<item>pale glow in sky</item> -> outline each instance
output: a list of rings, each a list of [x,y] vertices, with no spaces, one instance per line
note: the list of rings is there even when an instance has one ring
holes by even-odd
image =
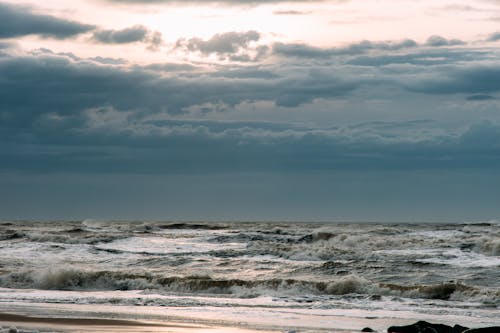
[[[25,5],[30,5],[39,12],[49,13],[59,17],[97,25],[105,29],[122,29],[136,25],[143,25],[151,29],[162,33],[164,41],[163,50],[167,50],[180,38],[198,37],[207,39],[216,34],[231,31],[241,31],[256,30],[267,40],[294,42],[302,42],[318,46],[329,47],[342,45],[363,40],[379,41],[409,39],[423,42],[430,36],[437,34],[447,38],[454,38],[469,41],[485,38],[486,32],[495,31],[499,26],[500,8],[497,3],[490,1],[438,1],[380,0],[330,1],[306,3],[284,3],[256,6],[234,6],[193,4],[182,6],[175,4],[133,5],[119,5],[98,0],[90,1],[77,0],[71,2],[60,0],[49,0],[42,3],[38,1],[23,1]],[[154,54],[137,49],[137,45],[122,45],[103,48],[88,42],[88,36],[80,36],[77,42],[72,42],[72,51],[83,56],[94,56],[101,55],[120,57],[125,53],[136,61],[165,59],[165,54]],[[46,41],[43,44],[62,53],[67,46],[66,41]],[[30,48],[37,46],[37,40],[24,43]]]

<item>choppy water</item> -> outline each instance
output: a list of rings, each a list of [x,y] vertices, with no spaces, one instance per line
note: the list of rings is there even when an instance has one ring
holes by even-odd
[[[99,221],[67,222],[5,222],[0,222],[0,299],[2,303],[92,304],[115,306],[170,307],[174,308],[263,309],[319,313],[323,316],[350,310],[374,312],[387,311],[418,314],[422,317],[450,315],[466,320],[473,318],[479,323],[497,323],[500,303],[500,222],[451,224],[408,224],[254,223],[103,222]]]

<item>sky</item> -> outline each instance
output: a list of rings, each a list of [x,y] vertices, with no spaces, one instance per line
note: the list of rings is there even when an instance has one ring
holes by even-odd
[[[0,219],[216,220],[454,222],[500,219],[500,0],[217,0],[77,0],[15,1],[0,0]]]

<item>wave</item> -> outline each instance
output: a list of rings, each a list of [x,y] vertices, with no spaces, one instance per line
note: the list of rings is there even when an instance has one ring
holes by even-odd
[[[469,292],[473,292],[475,288],[467,286],[463,284],[457,283],[443,283],[441,284],[431,285],[427,285],[405,286],[393,284],[382,284],[381,287],[396,291],[401,292],[402,295],[409,295],[413,294],[426,296],[424,298],[447,300],[449,300],[452,295],[457,292],[465,293]]]
[[[282,258],[300,261],[328,261],[366,258],[367,256],[381,260],[396,259],[405,262],[431,259],[443,264],[454,266],[458,265],[467,266],[467,263],[460,263],[460,257],[474,258],[475,253],[487,256],[500,256],[500,235],[494,230],[481,230],[467,231],[447,229],[439,230],[416,230],[407,231],[377,228],[372,232],[360,232],[352,231],[348,233],[323,228],[298,237],[292,236],[260,239],[256,237],[248,238],[247,248],[248,254],[259,255],[272,255]],[[471,261],[469,267],[484,266],[497,266],[496,259],[481,258],[482,263]],[[450,260],[450,250],[457,257],[457,261]]]
[[[230,227],[229,226],[219,223],[169,223],[167,224],[161,224],[155,225],[160,229],[172,229],[193,230],[222,230],[227,229]]]
[[[49,242],[67,244],[84,244],[93,245],[103,243],[108,243],[117,240],[126,238],[129,236],[116,234],[106,234],[84,233],[76,231],[69,230],[68,232],[69,234],[62,233],[58,234],[38,233],[28,233],[22,236],[28,240],[32,242],[37,242],[44,243]]]
[[[500,256],[500,238],[496,237],[497,238],[489,239],[485,239],[483,238],[478,241],[475,245],[474,249],[478,252],[488,255],[493,256]]]
[[[157,289],[168,291],[186,293],[221,294],[265,294],[272,291],[293,295],[306,294],[318,294],[341,295],[352,293],[362,293],[368,284],[367,280],[354,276],[344,277],[336,281],[327,282],[290,279],[247,280],[239,279],[218,279],[207,276],[174,276],[170,277],[158,276],[148,273],[140,274],[106,271],[88,271],[69,269],[38,271],[28,271],[20,273],[11,273],[0,277],[0,286],[11,288],[32,288],[52,290],[134,290]]]
[[[0,235],[0,241],[11,240],[20,239],[25,237],[25,235],[24,233],[11,230],[7,230],[5,233],[1,234]]]
[[[447,283],[431,285],[424,285],[406,286],[394,284],[379,284],[355,275],[348,275],[333,280],[323,281],[277,278],[260,280],[226,279],[195,275],[187,276],[164,276],[147,273],[132,273],[108,271],[89,271],[70,269],[61,269],[42,271],[27,271],[20,273],[11,273],[0,277],[0,286],[8,288],[56,290],[154,290],[177,293],[194,294],[233,295],[237,297],[280,296],[327,295],[365,295],[369,297],[392,296],[431,299],[465,301],[479,301],[500,306],[500,291],[492,288],[481,288],[469,286],[459,283]]]

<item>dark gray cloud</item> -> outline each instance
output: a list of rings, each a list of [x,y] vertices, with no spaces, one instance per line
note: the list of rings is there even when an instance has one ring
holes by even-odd
[[[259,41],[261,37],[257,31],[249,31],[245,32],[228,32],[214,35],[209,40],[204,40],[200,38],[182,39],[178,40],[176,44],[176,48],[181,48],[191,52],[199,52],[204,55],[215,54],[221,58],[232,57],[232,60],[239,61],[249,61],[250,57],[247,53],[250,43]],[[258,54],[260,50],[256,50]]]
[[[61,39],[72,37],[93,30],[95,26],[84,24],[55,17],[36,13],[29,7],[0,3],[0,38],[13,38],[28,35],[36,35]]]
[[[188,63],[154,63],[142,67],[143,69],[160,72],[190,72],[198,69],[200,68],[196,66]]]
[[[128,63],[128,61],[122,58],[115,58],[96,56],[98,57],[94,57],[88,58],[88,59],[95,62],[107,65],[124,65]]]
[[[0,72],[2,76],[0,83],[0,118],[5,124],[9,123],[14,127],[35,121],[42,113],[53,112],[63,116],[74,116],[86,109],[107,106],[120,110],[133,110],[138,113],[168,112],[174,114],[182,113],[188,107],[205,104],[234,106],[245,101],[271,101],[278,105],[291,107],[310,102],[318,98],[332,98],[348,94],[359,86],[356,80],[337,74],[333,77],[330,72],[298,71],[288,78],[258,69],[236,72],[229,70],[225,76],[223,69],[216,73],[191,76],[178,76],[166,78],[152,68],[146,69],[135,67],[131,69],[112,66],[101,66],[87,60],[80,60],[69,54],[52,54],[45,51],[30,57],[0,57]]]
[[[458,39],[447,39],[441,36],[435,35],[432,36],[430,36],[427,40],[426,45],[434,47],[450,46],[463,45],[466,43]]]
[[[398,57],[403,57],[406,55],[396,55],[389,53],[396,51],[410,49],[429,47],[435,48],[465,45],[463,41],[456,39],[448,39],[435,35],[428,38],[425,44],[419,44],[413,40],[407,39],[397,41],[377,42],[367,41],[367,40],[338,47],[328,48],[315,47],[304,43],[283,43],[279,42],[273,44],[272,49],[273,54],[280,56],[317,59],[326,59],[335,56],[352,56],[359,55],[370,52],[386,52],[380,56],[396,59]]]
[[[363,41],[356,43],[350,44],[346,46],[333,48],[324,48],[314,47],[307,44],[299,43],[275,43],[272,48],[273,54],[283,56],[303,58],[325,58],[337,55],[355,55],[372,50],[391,51],[416,47],[417,43],[414,41],[406,38],[405,40],[392,42],[379,42]]]
[[[201,65],[164,63],[141,66],[120,66],[127,63],[119,59],[92,58],[82,59],[70,53],[57,53],[41,49],[26,57],[2,56],[0,60],[0,119],[14,128],[32,125],[50,112],[62,121],[80,121],[81,112],[93,108],[110,107],[116,110],[131,112],[137,117],[158,113],[181,114],[193,108],[203,110],[229,110],[242,103],[264,101],[285,107],[295,107],[323,99],[349,98],[360,88],[371,90],[377,88],[396,89],[433,95],[444,94],[467,94],[470,100],[477,100],[500,90],[500,67],[490,63],[486,65],[476,62],[482,59],[491,59],[491,53],[478,53],[474,50],[420,48],[398,49],[404,42],[396,44],[383,44],[378,47],[395,49],[396,55],[351,56],[347,55],[339,62],[326,61],[311,64],[283,61],[276,64],[245,66],[226,65],[207,68]],[[224,45],[219,48],[211,45],[209,49],[224,52],[236,50],[236,46]],[[402,50],[415,52],[400,55]]]
[[[496,33],[492,33],[487,39],[489,41],[496,41],[500,40],[500,32],[494,32]]]
[[[29,53],[34,56],[47,56],[47,55],[51,56],[60,57],[64,59],[69,59],[76,62],[80,62],[84,63],[87,62],[103,64],[108,65],[124,65],[128,63],[128,61],[124,59],[120,58],[101,57],[101,56],[86,58],[82,58],[77,56],[71,52],[53,52],[52,50],[45,48],[40,48],[30,51]]]
[[[409,52],[396,54],[382,53],[355,56],[350,58],[345,63],[358,66],[383,66],[407,64],[423,66],[424,65],[439,65],[454,64],[458,62],[469,62],[471,63],[487,59],[491,56],[490,52],[479,50],[451,49],[443,48],[430,49],[426,48],[416,48]]]
[[[238,78],[243,79],[278,79],[282,77],[276,73],[272,71],[267,69],[263,69],[259,66],[246,66],[242,67],[233,68],[211,74],[216,77]]]
[[[303,60],[280,58],[277,64],[228,65],[205,67],[201,64],[152,64],[148,66],[122,66],[112,59],[82,59],[70,53],[57,53],[42,49],[27,56],[0,56],[0,150],[1,170],[9,171],[161,173],[212,173],[228,171],[312,171],[353,170],[486,169],[500,167],[499,124],[493,121],[471,125],[471,121],[461,123],[465,129],[440,128],[429,121],[412,121],[367,123],[326,128],[267,122],[194,121],[191,116],[219,110],[232,112],[244,103],[265,103],[265,108],[273,109],[273,105],[292,108],[316,101],[338,99],[342,102],[361,98],[371,107],[370,100],[383,99],[386,91],[391,92],[391,102],[397,102],[398,111],[387,109],[399,118],[419,119],[418,107],[409,111],[398,108],[407,106],[406,98],[416,92],[435,98],[441,94],[462,94],[456,100],[486,100],[500,90],[500,66],[494,63],[491,51],[462,48],[405,47],[390,43],[376,46],[385,52],[369,52],[367,56],[403,57],[385,60],[393,66],[362,64],[356,51],[335,59],[325,58],[305,64]],[[211,47],[222,52],[239,51],[237,46]],[[363,44],[366,49],[374,50],[374,44]],[[286,112],[291,109],[277,108],[274,112]],[[336,116],[337,109],[324,111]],[[427,103],[425,95],[418,102]],[[494,142],[485,146],[484,141]]]
[[[93,33],[93,39],[99,42],[109,44],[118,44],[131,43],[141,41],[145,41],[149,31],[146,27],[138,25],[133,27],[127,28],[120,30],[99,30]]]
[[[454,94],[458,93],[471,94],[488,94],[500,91],[500,65],[472,65],[474,66],[450,68],[447,67],[434,69],[433,73],[421,78],[417,78],[407,84],[409,90],[430,94]]]
[[[150,44],[149,49],[153,50],[157,50],[163,42],[161,33],[152,31],[141,25],[137,25],[132,27],[126,28],[119,30],[98,30],[94,32],[92,37],[95,41],[106,44],[123,44],[139,42],[148,43]]]
[[[323,129],[319,128],[299,127],[287,124],[259,122],[230,122],[179,120],[142,121],[129,117],[120,117],[116,111],[109,109],[101,109],[87,113],[78,127],[66,127],[65,132],[43,127],[41,123],[29,132],[19,131],[3,134],[3,142],[0,156],[3,162],[1,166],[2,171],[106,173],[199,173],[242,172],[280,172],[406,170],[424,170],[495,169],[500,167],[500,124],[485,121],[471,126],[463,132],[442,134],[439,130],[432,134],[428,122],[406,122],[388,123],[380,122]]]
[[[494,100],[496,99],[494,96],[485,94],[475,94],[477,95],[472,95],[467,97],[466,99],[469,101],[481,101]]]

